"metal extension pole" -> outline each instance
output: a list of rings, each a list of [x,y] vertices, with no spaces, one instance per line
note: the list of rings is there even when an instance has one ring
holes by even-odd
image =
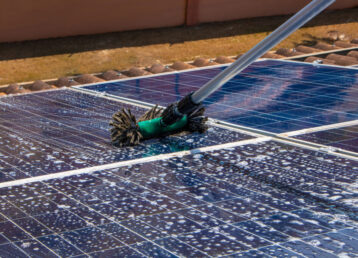
[[[332,4],[336,0],[314,0],[297,13],[249,51],[242,56],[232,64],[219,74],[199,89],[192,94],[191,98],[193,102],[197,104],[201,102],[229,80],[240,72],[288,36],[310,20],[317,15],[327,7]]]

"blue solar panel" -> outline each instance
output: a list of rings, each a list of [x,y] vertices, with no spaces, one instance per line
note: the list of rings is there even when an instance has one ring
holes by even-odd
[[[358,162],[335,156],[273,141],[262,141],[254,144],[247,144],[232,148],[187,155],[182,158],[177,157],[79,175],[10,187],[0,188],[0,256],[6,256],[11,252],[21,257],[27,255],[51,257],[55,255],[65,256],[88,255],[95,257],[111,256],[116,254],[137,256],[164,257],[193,256],[197,257],[220,256],[238,257],[303,256],[335,257],[340,255],[353,256],[358,254],[357,206],[353,205],[357,192],[349,185],[357,180]]]
[[[145,109],[90,95],[69,90],[58,90],[5,98],[0,99],[0,119],[1,123],[0,138],[0,153],[1,157],[0,164],[0,182],[54,173],[116,162],[121,161],[192,149],[251,138],[251,136],[213,126],[203,135],[198,133],[180,136],[173,136],[161,139],[155,139],[146,141],[134,148],[116,148],[111,146],[108,123],[114,112],[122,108],[131,108],[132,112],[138,117],[144,113]]]
[[[314,65],[310,64],[275,60],[267,60],[254,63],[227,83],[219,90],[210,96],[204,103],[207,107],[207,114],[211,117],[228,122],[277,133],[285,132],[354,120],[358,119],[358,102],[356,97],[358,89],[358,70],[330,66]],[[165,106],[180,99],[188,93],[197,89],[227,66],[220,66],[191,71],[134,79],[124,80],[97,85],[83,86],[87,89],[158,104]]]

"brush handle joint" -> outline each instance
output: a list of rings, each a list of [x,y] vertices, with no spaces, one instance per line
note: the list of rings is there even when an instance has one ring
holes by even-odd
[[[197,103],[193,102],[192,97],[192,93],[190,93],[180,101],[179,102],[174,104],[167,107],[163,114],[161,122],[163,127],[171,125],[183,118],[183,116],[187,115],[193,112],[198,109],[201,105],[201,103]]]

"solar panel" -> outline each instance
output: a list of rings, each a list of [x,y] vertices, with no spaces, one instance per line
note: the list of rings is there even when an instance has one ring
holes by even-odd
[[[201,86],[226,66],[219,66],[84,86],[76,89],[64,89],[0,98],[0,256],[33,257],[127,257],[293,257],[323,257],[354,256],[358,255],[357,194],[358,161],[355,154],[357,104],[354,96],[358,86],[358,70],[328,66],[282,61],[264,60],[255,63],[228,83],[205,103],[208,107],[207,113],[212,119],[209,130],[205,135],[193,134],[176,135],[166,138],[149,140],[136,147],[114,148],[109,141],[108,122],[113,113],[121,108],[130,108],[137,117],[147,109],[140,101],[167,105]],[[337,147],[347,152],[341,153],[327,146]]]
[[[358,81],[358,70],[345,68],[275,60],[258,61],[250,66],[203,102],[207,107],[207,114],[211,117],[224,121],[276,133],[280,133],[355,120],[358,119],[357,85]],[[85,86],[83,88],[144,101],[149,101],[165,106],[180,99],[190,92],[197,89],[227,66],[218,66],[213,68],[198,69],[193,71],[174,73],[137,79],[132,79],[98,85]]]
[[[190,155],[101,171],[88,174],[54,179],[1,189],[1,226],[2,248],[18,248],[27,254],[40,255],[56,254],[64,256],[79,255],[108,256],[114,253],[155,256],[221,256],[243,252],[247,254],[254,253],[269,255],[306,255],[315,253],[327,257],[344,254],[353,255],[358,252],[357,245],[358,240],[350,232],[357,235],[355,217],[358,208],[350,205],[357,194],[347,186],[357,178],[358,162],[273,141],[262,141],[258,143]],[[325,168],[334,162],[334,167],[328,170],[317,168]],[[350,247],[338,246],[337,241],[345,243]],[[341,175],[336,175],[336,171],[341,171]]]

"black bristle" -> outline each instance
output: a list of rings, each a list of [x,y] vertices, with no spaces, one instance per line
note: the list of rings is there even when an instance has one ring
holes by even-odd
[[[205,115],[204,117],[205,108],[203,107],[202,107],[189,114],[188,117],[188,123],[186,127],[183,129],[185,129],[190,132],[196,132],[203,133],[207,131],[208,127],[206,124],[206,123],[208,119]]]
[[[111,131],[111,138],[113,145],[121,147],[126,146],[131,146],[139,144],[143,137],[140,132],[137,123],[136,119],[129,109],[127,110],[123,109],[113,115],[112,120],[109,124],[112,126]]]
[[[158,105],[156,105],[139,118],[138,122],[149,120],[160,117],[162,114],[163,110],[162,108],[158,108]]]

